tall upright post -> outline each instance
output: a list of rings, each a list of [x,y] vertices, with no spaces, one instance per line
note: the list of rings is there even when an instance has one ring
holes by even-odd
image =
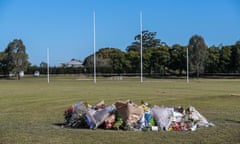
[[[48,84],[50,82],[49,73],[49,48],[47,48],[47,74]]]
[[[94,37],[94,83],[96,83],[96,33],[95,30],[96,32],[95,23],[95,12],[93,12],[93,23]]]
[[[188,46],[186,51],[187,63],[187,83],[189,83],[189,61],[188,50]]]
[[[143,81],[143,67],[142,60],[143,62],[142,57],[142,12],[140,12],[140,51],[141,63],[141,67],[140,65],[141,69],[141,77],[140,75],[141,79],[141,84]]]

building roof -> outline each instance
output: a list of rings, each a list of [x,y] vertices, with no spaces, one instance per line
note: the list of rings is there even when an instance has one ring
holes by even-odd
[[[66,67],[83,67],[83,62],[79,60],[73,59],[70,61],[65,63]]]

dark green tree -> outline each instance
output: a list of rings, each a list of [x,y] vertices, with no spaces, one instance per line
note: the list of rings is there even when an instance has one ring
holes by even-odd
[[[156,36],[157,33],[155,32],[149,32],[148,30],[144,30],[143,32],[142,30],[142,43],[143,49],[149,48],[153,48],[153,47],[155,48],[159,47],[163,44],[160,39],[157,39]],[[139,34],[135,36],[134,40],[135,40],[131,45],[126,48],[127,52],[132,51],[140,51],[141,37],[141,35]]]
[[[169,52],[165,53],[165,49],[167,47],[166,43],[162,42],[161,41],[161,40],[156,38],[157,33],[155,32],[149,32],[148,30],[144,30],[143,32],[142,30],[142,38],[143,58],[143,72],[146,73],[146,72],[150,74],[154,72],[156,72],[160,73],[161,70],[163,74],[164,73],[165,65],[165,58],[168,57]],[[127,47],[126,52],[127,50],[127,58],[131,63],[131,72],[140,72],[140,53],[141,35],[139,34],[135,36],[134,40],[135,40],[131,45]]]
[[[220,72],[222,72],[227,73],[231,71],[231,46],[220,46],[220,60],[219,64],[220,62],[219,66]]]
[[[209,73],[215,73],[219,72],[220,56],[220,50],[219,48],[215,46],[212,46],[208,48],[208,56],[205,68],[205,71]]]
[[[158,48],[158,49],[160,53],[159,62],[158,64],[160,65],[160,73],[164,75],[166,74],[166,71],[168,68],[170,60],[170,47],[168,45],[164,45]]]
[[[158,48],[154,48],[152,52],[152,54],[150,60],[150,65],[152,69],[153,72],[156,73],[161,73],[159,74],[164,75],[166,71],[167,66],[168,67],[170,60],[170,55],[169,50],[170,48],[166,45],[167,46],[162,46]]]
[[[143,72],[145,73],[149,73],[147,74],[152,75],[153,71],[153,64],[152,66],[150,59],[151,61],[151,57],[153,52],[155,48],[146,48],[148,49],[143,49]]]
[[[190,64],[190,68],[192,72],[196,73],[196,76],[199,77],[200,73],[204,72],[204,66],[208,55],[207,50],[207,45],[206,45],[204,40],[202,36],[196,35],[194,35],[190,38],[188,47],[189,47]]]
[[[129,51],[126,55],[126,58],[129,63],[128,67],[127,68],[127,72],[134,73],[139,73],[140,71],[140,55],[139,51],[134,51],[133,50]]]
[[[240,42],[236,42],[236,44],[231,46],[231,72],[236,73],[236,72],[240,72]]]
[[[126,58],[125,57],[125,53],[123,52],[119,49],[115,48],[111,48],[109,52],[110,63],[112,68],[112,72],[114,73],[118,73],[119,74],[124,72],[126,71],[124,71],[127,66]]]
[[[21,71],[25,71],[30,64],[28,61],[28,54],[26,53],[26,49],[24,44],[23,43],[21,39],[15,39],[11,42],[10,42],[4,52],[3,63],[3,67],[5,75],[8,72],[12,72],[16,73],[19,79],[20,79],[20,75],[19,75]]]
[[[83,64],[85,67],[86,72],[89,73],[93,73],[94,62],[94,58],[93,54],[88,56],[84,59]]]
[[[97,72],[106,73],[120,73],[124,72],[125,68],[127,63],[125,57],[125,53],[120,50],[121,49],[113,48],[103,48],[96,52],[96,64]],[[87,69],[88,72],[92,72],[93,66],[94,65],[93,58],[95,56],[91,55],[84,60],[84,64]]]
[[[0,52],[0,74],[4,74],[4,69],[3,71],[4,65],[3,60],[4,56],[4,52]]]
[[[179,71],[178,74],[181,75],[182,75],[182,73],[185,69],[186,71],[186,51],[187,47],[186,46],[182,46],[178,44],[174,44],[170,49],[170,58],[171,56],[170,61],[169,68],[173,70],[177,70]]]

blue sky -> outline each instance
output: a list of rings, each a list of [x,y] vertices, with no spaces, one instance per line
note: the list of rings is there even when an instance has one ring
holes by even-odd
[[[26,47],[30,62],[34,65],[38,65],[43,61],[47,61],[46,50],[50,48],[50,65],[57,66],[61,63],[67,62],[73,58],[83,60],[88,56],[93,53],[93,10],[96,14],[96,49],[107,47],[111,47],[118,48],[125,51],[126,47],[134,41],[134,36],[140,33],[140,24],[139,19],[140,11],[142,11],[143,21],[143,30],[148,30],[153,32],[157,32],[157,37],[170,46],[177,43],[183,45],[187,45],[191,35],[198,34],[202,36],[208,46],[221,44],[226,45],[236,44],[234,43],[240,39],[240,0],[0,0],[0,51],[3,51],[7,46],[9,42],[16,38],[22,39]]]

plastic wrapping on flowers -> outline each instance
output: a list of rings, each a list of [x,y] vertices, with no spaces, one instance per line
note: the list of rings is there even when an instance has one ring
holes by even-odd
[[[142,101],[140,105],[138,105],[129,100],[127,101],[118,101],[111,105],[105,105],[104,100],[95,105],[90,105],[85,102],[78,102],[73,105],[64,111],[64,116],[65,120],[64,125],[65,127],[76,128],[80,128],[95,129],[100,128],[104,129],[121,130],[144,131],[187,131],[185,130],[195,131],[199,127],[204,127],[215,126],[211,123],[192,106],[185,109],[181,106],[175,107],[160,107],[156,105],[151,107],[146,103]]]

